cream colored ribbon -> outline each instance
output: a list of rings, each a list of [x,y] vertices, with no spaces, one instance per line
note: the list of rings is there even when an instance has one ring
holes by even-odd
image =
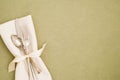
[[[35,57],[33,58],[39,57],[42,53],[46,45],[46,42],[41,49],[34,51],[27,55],[22,56],[18,56],[13,59],[10,63],[8,69],[9,72],[14,71],[16,67],[15,68],[15,63],[18,63],[26,59],[27,58],[31,58]]]

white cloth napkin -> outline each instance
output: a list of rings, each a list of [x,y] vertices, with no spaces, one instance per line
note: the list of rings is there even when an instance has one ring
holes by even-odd
[[[19,59],[18,57],[22,56],[21,55],[21,52],[20,51],[13,43],[11,39],[11,35],[17,35],[16,29],[15,25],[16,23],[15,21],[17,20],[12,20],[10,21],[9,21],[0,25],[0,34],[5,44],[10,51],[13,55],[15,58],[13,61],[12,60],[13,64],[16,58],[17,58],[18,60]],[[44,50],[44,46],[39,50],[38,50],[36,37],[33,23],[31,16],[32,15],[29,15],[21,18],[19,18],[17,19],[20,25],[20,28],[24,28],[22,29],[27,31],[24,31],[28,33],[26,34],[29,34],[31,38],[31,52],[35,52],[36,51],[41,52],[37,54],[41,55],[43,48]],[[24,61],[25,60],[21,60],[17,62],[16,60],[17,63],[15,71],[15,80],[29,80],[28,71],[27,73],[26,67]],[[35,61],[37,61],[38,65],[41,66],[41,71],[43,71],[39,73],[41,74],[37,74],[38,76],[38,80],[52,80],[51,76],[46,66],[41,58],[37,56],[38,57],[35,57],[31,58]],[[24,58],[26,58],[25,56]]]

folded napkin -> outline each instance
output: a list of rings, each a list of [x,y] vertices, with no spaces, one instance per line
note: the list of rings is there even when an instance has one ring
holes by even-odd
[[[46,66],[41,58],[39,57],[44,49],[46,44],[44,44],[42,48],[38,50],[36,37],[34,27],[32,20],[31,15],[29,15],[27,16],[13,20],[10,21],[2,24],[0,26],[0,34],[5,44],[11,53],[15,58],[14,59],[9,65],[9,71],[11,71],[15,70],[15,80],[32,80],[29,77],[29,76],[26,66],[25,61],[27,57],[28,59],[28,57],[32,59],[36,64],[37,62],[37,66],[40,66],[41,72],[39,73],[35,72],[36,76],[37,74],[37,79],[35,80],[52,80],[51,76]],[[26,55],[22,55],[22,53],[13,43],[11,39],[11,35],[17,35],[22,38],[20,34],[18,33],[22,32],[22,34],[29,35],[30,37],[30,42],[31,42],[29,47],[30,51],[30,54]],[[15,63],[17,63],[16,65],[15,67]],[[17,28],[16,26],[17,24]]]

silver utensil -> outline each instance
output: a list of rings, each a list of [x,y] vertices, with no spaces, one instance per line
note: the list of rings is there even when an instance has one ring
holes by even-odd
[[[29,51],[30,41],[30,37],[25,35],[23,35],[23,43],[24,49],[27,55],[28,53],[29,55]],[[32,72],[30,77],[32,77],[31,80],[33,77],[33,80],[37,80],[37,77],[33,68],[33,65],[30,63],[29,64],[29,69],[31,69],[31,73]],[[31,62],[31,58],[26,59],[28,60],[26,61]]]
[[[22,41],[17,35],[13,35],[12,34],[11,39],[13,43],[17,48],[21,48],[23,46]]]
[[[20,45],[21,42],[22,44],[23,45],[18,47],[20,49],[22,47],[22,49],[25,49],[23,50],[26,56],[28,54],[31,52],[31,45],[30,47],[31,42],[30,38],[28,34],[29,32],[27,30],[27,26],[26,28],[23,24],[22,26],[20,22],[17,18],[15,21],[15,26],[17,34],[16,36],[17,36],[19,40],[15,42],[14,43],[14,44],[19,45]],[[30,57],[27,61],[29,63],[29,67],[28,65],[29,69],[31,69],[32,76],[33,74],[35,77],[35,73],[36,71],[37,73],[36,74],[39,74],[41,71],[41,67],[40,69],[36,62],[34,62],[34,59],[33,61]],[[33,71],[33,69],[34,69],[34,70]],[[35,79],[34,78],[34,80],[35,80]],[[34,72],[34,71],[35,71],[35,72]]]
[[[23,49],[23,44],[21,38],[20,38],[16,35],[12,35],[11,38],[12,41],[15,46],[21,50],[19,51],[23,51],[24,54],[26,54],[24,48]],[[33,75],[33,71],[29,61],[29,58],[27,58],[27,61],[28,73],[30,80],[35,80]]]

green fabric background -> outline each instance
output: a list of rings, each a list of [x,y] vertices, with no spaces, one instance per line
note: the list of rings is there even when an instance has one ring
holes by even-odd
[[[41,57],[47,66],[53,78],[53,80],[120,80],[120,0],[0,0],[0,22],[1,24],[12,19],[14,19],[17,17],[22,17],[31,14],[33,17],[38,43],[39,49],[45,41],[46,42],[49,43],[48,44],[46,48]],[[8,50],[3,42],[1,38],[0,39],[0,80],[14,80],[14,72],[8,73],[7,71],[8,65],[13,58],[13,57]]]

